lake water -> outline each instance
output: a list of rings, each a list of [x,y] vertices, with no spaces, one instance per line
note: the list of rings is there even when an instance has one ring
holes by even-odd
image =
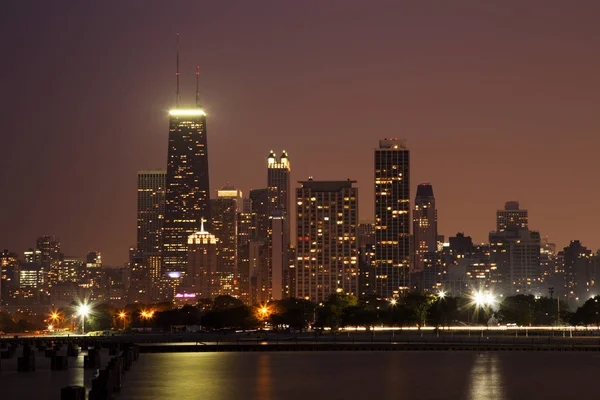
[[[555,399],[598,398],[596,383],[600,370],[600,354],[590,353],[504,352],[498,353],[456,352],[276,352],[272,353],[189,353],[143,354],[124,378],[122,391],[116,399],[139,400],[186,399],[253,400],[316,400],[367,399],[371,400],[396,399]]]

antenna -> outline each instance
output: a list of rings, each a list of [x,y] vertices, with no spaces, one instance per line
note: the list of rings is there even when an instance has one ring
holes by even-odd
[[[200,67],[198,64],[196,71],[196,106],[199,107],[200,107],[200,100],[199,85],[199,81]]]
[[[179,107],[180,92],[179,85],[179,79],[180,75],[179,68],[179,33],[177,33],[176,38],[177,36],[177,41],[176,50],[177,48],[176,55],[176,86],[177,84],[176,91],[176,107]]]

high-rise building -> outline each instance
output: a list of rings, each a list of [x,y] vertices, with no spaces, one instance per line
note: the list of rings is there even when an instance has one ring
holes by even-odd
[[[374,263],[375,249],[375,235],[374,224],[369,222],[359,223],[358,234],[359,260],[359,296],[363,298],[376,295],[375,286],[376,288]]]
[[[437,223],[437,212],[433,190],[431,184],[421,184],[417,187],[417,191],[413,213],[413,254],[411,267],[414,279],[413,287],[416,287],[420,291],[430,292],[436,290],[441,283],[441,262],[437,249],[438,240]]]
[[[53,236],[43,236],[38,238],[36,244],[36,249],[39,253],[39,262],[42,267],[43,273],[47,274],[48,279],[47,284],[51,286],[65,279],[60,273],[60,244],[57,238]]]
[[[169,111],[170,119],[168,157],[166,180],[165,215],[163,230],[163,272],[186,272],[188,260],[188,238],[200,229],[201,219],[205,219],[210,228],[209,172],[206,124],[206,117],[204,112],[201,108],[191,109],[182,109],[178,108]]]
[[[375,193],[375,254],[376,292],[380,297],[391,298],[410,289],[410,185],[409,177],[410,167],[409,150],[404,141],[396,139],[385,139],[379,141],[379,148],[375,149],[374,165]]]
[[[269,189],[254,189],[250,191],[250,196],[252,207],[252,225],[250,234],[249,253],[249,264],[250,300],[251,304],[259,303],[264,304],[270,300],[270,252],[269,248],[271,227],[269,200]]]
[[[296,280],[296,296],[319,303],[325,301],[331,294],[342,292],[358,296],[358,189],[352,186],[355,181],[315,181],[310,179],[300,182],[301,187],[296,189],[297,213]]]
[[[505,209],[497,211],[497,225],[496,232],[503,232],[507,230],[511,230],[528,229],[528,211],[520,209],[518,201],[509,201],[505,203]]]
[[[162,247],[162,236],[165,208],[165,187],[166,171],[162,170],[152,170],[148,171],[139,171],[137,175],[137,251],[143,254],[160,254]]]
[[[504,210],[497,210],[497,230],[489,233],[490,254],[491,261],[496,264],[497,268],[495,281],[497,288],[506,296],[517,294],[540,294],[540,284],[542,280],[540,265],[540,245],[541,241],[539,233],[528,230],[528,215],[527,210],[520,210],[518,202],[507,202]]]
[[[15,293],[19,288],[19,265],[18,254],[5,250],[0,253],[0,305],[10,303]]]
[[[268,256],[269,292],[270,299],[278,300],[289,294],[289,282],[293,279],[289,276],[290,270],[289,266],[290,234],[289,214],[290,194],[290,175],[291,169],[289,158],[284,149],[279,160],[272,150],[267,159],[267,177],[269,216]]]
[[[286,222],[283,226],[287,225],[288,212],[290,203],[289,199],[290,191],[290,172],[291,172],[289,159],[287,154],[284,149],[279,161],[273,151],[271,151],[267,160],[267,167],[268,205],[269,215],[273,215],[276,210],[281,212],[281,215]]]
[[[211,200],[212,220],[212,232],[217,239],[217,267],[216,272],[223,281],[227,282],[226,286],[234,289],[227,294],[237,296],[238,274],[237,264],[238,258],[238,214],[242,206],[242,195],[241,191],[233,187],[225,187],[217,191],[217,198]]]
[[[199,298],[213,298],[223,294],[228,294],[228,288],[222,285],[217,269],[217,237],[204,230],[203,222],[199,231],[189,236],[188,241],[188,248],[189,266],[188,273],[184,278],[183,289]]]
[[[252,207],[253,229],[252,227],[251,239],[256,240],[263,240],[268,237],[269,223],[269,204],[268,189],[254,189],[250,191],[250,198]]]
[[[565,283],[565,288],[556,288],[559,295],[566,290],[566,294],[569,301],[573,304],[579,305],[597,293],[596,280],[596,271],[592,251],[588,249],[578,240],[574,240],[563,250],[562,254]]]
[[[242,201],[242,205],[241,209],[238,213],[237,224],[238,222],[237,237],[237,268],[239,292],[239,298],[246,304],[250,304],[250,240],[252,233],[252,201],[248,198],[244,198]]]

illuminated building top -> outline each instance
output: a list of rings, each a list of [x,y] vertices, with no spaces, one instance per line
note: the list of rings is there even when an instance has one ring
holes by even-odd
[[[197,109],[175,109],[169,110],[169,115],[172,116],[204,116],[206,115],[203,109],[199,108]]]

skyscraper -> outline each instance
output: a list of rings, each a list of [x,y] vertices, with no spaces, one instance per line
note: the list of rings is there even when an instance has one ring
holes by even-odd
[[[237,268],[239,292],[239,297],[244,303],[248,304],[250,301],[250,240],[252,232],[252,201],[248,198],[244,198],[242,201],[242,205],[241,209],[238,213],[237,258]]]
[[[289,205],[290,181],[290,172],[291,172],[289,159],[287,154],[284,149],[279,161],[272,150],[267,160],[267,165],[268,177],[267,181],[269,202],[269,214],[272,216],[275,210],[280,211],[285,220],[287,220]]]
[[[410,263],[410,212],[409,151],[404,141],[396,139],[385,139],[379,141],[379,148],[375,149],[374,165],[375,195],[375,253],[376,293],[381,297],[390,298],[408,290],[410,285],[409,267]]]
[[[502,232],[508,230],[528,229],[528,211],[520,209],[519,202],[515,201],[509,201],[505,203],[505,209],[497,211],[497,232]]]
[[[497,265],[495,284],[505,295],[524,294],[540,294],[540,289],[539,285],[542,279],[540,265],[540,253],[541,239],[539,233],[528,229],[528,215],[527,210],[520,210],[518,202],[506,202],[505,209],[497,211],[497,230],[489,233],[490,253],[491,261]]]
[[[201,229],[188,237],[188,245],[189,269],[184,279],[184,287],[190,292],[201,298],[213,298],[223,293],[221,283],[217,271],[217,238],[205,230],[202,222]]]
[[[53,236],[43,236],[37,239],[36,249],[39,253],[39,262],[42,267],[43,274],[47,274],[48,279],[47,283],[49,287],[61,281],[66,279],[60,273],[60,244],[57,238]]]
[[[267,160],[268,213],[269,211],[268,246],[267,258],[269,275],[269,297],[276,300],[283,298],[284,294],[290,291],[286,289],[291,279],[289,275],[289,246],[290,242],[289,221],[290,171],[291,173],[289,158],[284,149],[279,161],[272,150]]]
[[[163,230],[163,272],[186,272],[188,263],[187,248],[189,236],[200,230],[201,218],[210,221],[209,180],[209,171],[206,126],[206,117],[204,111],[200,108],[195,109],[174,109],[170,111],[170,126],[166,183],[165,219]],[[211,227],[209,221],[206,227]]]
[[[413,274],[417,281],[412,287],[416,286],[421,291],[431,291],[437,287],[441,281],[441,276],[440,261],[437,250],[438,237],[437,226],[437,212],[433,190],[431,184],[420,184],[417,189],[413,214],[413,254],[411,267]]]
[[[303,186],[296,189],[297,211],[296,284],[296,296],[319,303],[325,301],[331,294],[342,292],[358,296],[358,189],[352,186],[355,181],[316,181],[310,180],[298,182]]]
[[[162,170],[155,170],[151,171],[139,171],[137,175],[137,251],[143,254],[160,254],[162,247],[162,235],[165,207],[165,185],[166,171]]]
[[[216,272],[225,283],[225,286],[233,288],[228,295],[238,295],[237,290],[238,272],[237,268],[238,254],[238,213],[242,206],[242,195],[241,191],[233,187],[225,187],[217,191],[217,198],[212,200],[211,210],[213,214],[212,221],[212,232],[218,240],[217,245],[217,267]]]

